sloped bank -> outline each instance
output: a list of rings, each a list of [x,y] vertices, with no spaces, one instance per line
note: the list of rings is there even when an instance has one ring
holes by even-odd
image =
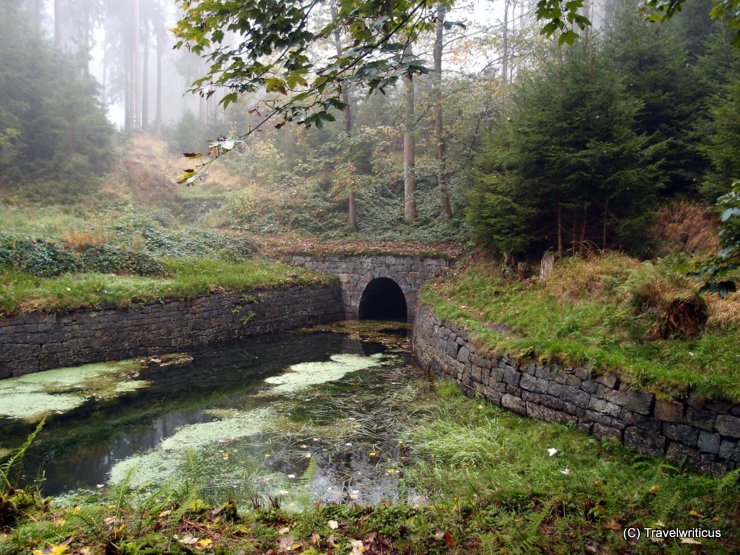
[[[177,351],[192,347],[231,341],[254,335],[284,331],[310,325],[342,320],[344,315],[340,285],[334,283],[327,285],[297,285],[258,290],[207,294],[190,299],[171,299],[122,309],[80,310],[67,313],[37,313],[0,318],[0,379],[52,368],[80,365],[85,363],[116,360]]]
[[[413,332],[413,351],[423,367],[460,384],[465,394],[482,396],[495,404],[520,414],[541,420],[574,425],[599,438],[615,438],[634,451],[679,461],[685,458],[705,473],[719,474],[738,468],[740,461],[740,405],[690,395],[679,401],[660,399],[651,393],[634,389],[614,374],[596,375],[586,368],[564,368],[519,361],[508,356],[498,357],[478,352],[466,332],[451,322],[443,321],[429,306],[418,306]]]

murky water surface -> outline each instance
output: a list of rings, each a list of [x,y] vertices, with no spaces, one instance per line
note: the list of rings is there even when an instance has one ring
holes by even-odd
[[[422,374],[408,353],[407,330],[390,324],[350,323],[310,333],[302,332],[248,339],[239,345],[192,353],[192,360],[116,367],[115,381],[108,373],[100,380],[76,380],[68,372],[61,377],[42,376],[32,392],[28,383],[9,383],[0,388],[0,446],[7,450],[21,443],[40,416],[21,403],[24,393],[46,396],[45,410],[60,401],[26,459],[26,474],[41,477],[44,494],[57,495],[82,489],[101,490],[120,482],[144,489],[188,481],[199,484],[204,497],[217,501],[234,494],[241,501],[279,496],[285,505],[300,507],[314,501],[376,503],[414,494],[398,490],[398,476],[408,455],[407,446],[398,435],[399,427],[412,416],[408,413]],[[79,394],[81,400],[70,402],[72,394]]]

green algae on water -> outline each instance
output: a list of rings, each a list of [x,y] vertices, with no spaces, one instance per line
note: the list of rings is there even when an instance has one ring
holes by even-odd
[[[174,434],[166,439],[156,448],[146,453],[133,456],[118,462],[111,470],[110,482],[114,484],[125,482],[131,487],[139,487],[152,483],[162,483],[172,479],[181,474],[181,470],[185,462],[188,451],[198,451],[220,442],[230,441],[258,434],[263,430],[266,422],[276,416],[273,408],[261,408],[246,412],[241,412],[231,417],[220,420],[183,426]]]
[[[367,357],[350,354],[337,354],[331,356],[329,361],[300,363],[290,367],[290,371],[280,375],[268,378],[264,381],[275,386],[267,393],[276,394],[288,394],[303,390],[311,386],[338,380],[349,373],[381,365],[384,355],[377,354]]]
[[[66,412],[81,406],[91,397],[102,399],[111,399],[123,393],[147,386],[149,382],[142,380],[135,380],[136,372],[142,368],[143,362],[136,360],[100,363],[44,371],[6,379],[0,381],[0,416],[31,421],[37,421],[50,412]]]

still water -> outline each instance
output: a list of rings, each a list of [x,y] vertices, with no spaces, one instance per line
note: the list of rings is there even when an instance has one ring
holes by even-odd
[[[44,494],[53,496],[81,490],[104,491],[119,483],[142,490],[187,484],[198,487],[206,499],[217,501],[232,495],[240,500],[281,497],[284,504],[301,506],[314,501],[376,503],[415,495],[399,489],[399,477],[410,450],[400,433],[424,378],[409,353],[407,331],[397,324],[347,323],[329,328],[247,339],[241,344],[189,353],[185,363],[161,366],[155,362],[119,376],[113,395],[92,391],[83,383],[65,383],[63,388],[48,390],[54,375],[34,375],[52,401],[73,394],[82,395],[77,407],[51,411],[43,430],[25,458],[25,476],[38,479]],[[0,413],[11,413],[0,417],[0,445],[7,449],[18,445],[33,428],[33,418],[26,414],[14,417],[9,403],[21,403],[18,392],[12,397],[10,383],[0,391]]]

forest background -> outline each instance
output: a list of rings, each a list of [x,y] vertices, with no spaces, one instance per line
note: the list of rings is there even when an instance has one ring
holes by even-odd
[[[329,239],[360,238],[461,242],[490,247],[501,254],[538,258],[545,250],[580,252],[616,248],[643,257],[666,252],[666,219],[679,223],[691,212],[703,227],[713,216],[689,202],[710,206],[730,190],[739,171],[740,50],[732,47],[734,29],[711,16],[712,2],[689,0],[668,24],[651,24],[635,2],[598,1],[583,9],[593,22],[570,47],[542,33],[535,2],[509,0],[437,5],[434,19],[415,36],[413,63],[426,70],[400,77],[395,87],[347,87],[338,106],[323,119],[265,125],[209,168],[209,175],[192,175],[189,188],[176,184],[182,169],[200,161],[177,160],[183,152],[206,152],[209,139],[232,137],[260,124],[262,106],[284,96],[279,86],[265,87],[235,99],[215,88],[200,96],[183,93],[206,69],[205,61],[182,47],[173,51],[172,25],[183,14],[174,3],[153,0],[64,2],[2,0],[0,107],[0,191],[8,230],[22,220],[30,232],[47,232],[52,210],[37,218],[27,215],[42,206],[59,205],[68,222],[50,227],[85,232],[127,215],[166,229],[180,229],[194,224],[200,229],[273,236],[290,232]],[[340,28],[315,48],[317,57],[348,47]],[[328,3],[315,11],[316,26],[328,22],[337,8]],[[688,250],[717,251],[710,239]],[[694,231],[679,232],[678,240],[688,244]]]

